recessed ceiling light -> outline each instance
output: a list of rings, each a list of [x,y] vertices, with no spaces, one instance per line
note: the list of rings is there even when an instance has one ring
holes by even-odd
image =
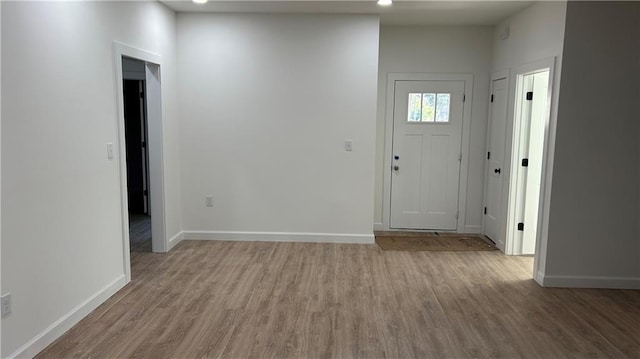
[[[388,6],[392,4],[392,0],[378,0],[377,4],[381,6]]]
[[[192,0],[194,3],[199,4],[204,4],[208,2],[208,0]]]

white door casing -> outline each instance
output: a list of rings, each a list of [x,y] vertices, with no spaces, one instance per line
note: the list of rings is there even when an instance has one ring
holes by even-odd
[[[127,186],[126,143],[125,139],[124,124],[123,74],[122,61],[124,56],[146,62],[145,78],[147,94],[146,98],[148,146],[149,152],[149,177],[150,209],[153,214],[152,225],[152,246],[154,252],[166,252],[168,248],[168,240],[166,236],[166,230],[165,205],[164,201],[165,191],[164,185],[163,134],[160,71],[162,64],[162,58],[157,54],[114,41],[113,50],[115,77],[115,93],[117,109],[117,116],[116,123],[118,135],[118,150],[121,206],[123,253],[123,266],[127,282],[131,280]]]
[[[524,195],[520,204],[521,210],[520,215],[524,224],[520,239],[521,243],[515,247],[519,254],[528,255],[534,254],[537,234],[540,191],[541,187],[542,162],[544,139],[544,133],[547,105],[547,90],[550,71],[546,70],[525,76],[525,91],[533,93],[531,100],[524,100],[523,106],[521,133],[521,160],[527,158],[527,167],[519,167],[518,177],[522,177],[523,190],[520,194]]]
[[[384,158],[383,169],[383,183],[382,230],[394,230],[390,226],[391,198],[391,189],[392,163],[393,125],[395,90],[395,81],[462,81],[464,85],[464,93],[462,135],[461,147],[462,151],[462,159],[460,163],[460,170],[458,204],[459,216],[458,216],[456,232],[463,233],[465,229],[468,173],[470,144],[471,120],[471,109],[473,101],[473,75],[456,73],[388,73],[386,85]]]
[[[464,81],[422,80],[424,81],[394,81],[394,96],[392,160],[390,228],[408,229],[457,230],[459,185],[462,151],[461,147],[463,122]],[[414,101],[414,111],[409,111],[410,102]]]
[[[485,179],[485,201],[484,234],[495,242],[499,248],[504,249],[505,232],[501,230],[504,216],[503,207],[503,190],[505,170],[505,148],[507,113],[508,89],[508,77],[496,76],[492,82],[491,89],[491,95],[490,112],[488,125],[487,144],[487,161]]]
[[[533,276],[535,281],[543,286],[547,248],[547,239],[549,224],[550,205],[553,171],[553,160],[555,148],[555,136],[557,120],[557,94],[552,90],[559,85],[559,78],[555,78],[554,71],[556,63],[556,57],[549,57],[525,64],[511,71],[510,85],[513,89],[510,94],[510,107],[509,111],[513,111],[508,119],[507,132],[507,152],[506,159],[510,161],[510,171],[509,178],[505,178],[505,190],[507,202],[505,254],[510,255],[521,255],[521,237],[522,231],[517,230],[518,223],[522,221],[522,203],[518,201],[518,196],[524,189],[522,178],[518,173],[521,168],[521,150],[523,143],[521,136],[523,124],[521,120],[522,105],[518,100],[527,95],[524,89],[524,78],[528,75],[541,72],[548,71],[548,76],[546,97],[544,112],[542,144],[541,168],[537,223],[524,223],[524,228],[535,226],[535,247]]]

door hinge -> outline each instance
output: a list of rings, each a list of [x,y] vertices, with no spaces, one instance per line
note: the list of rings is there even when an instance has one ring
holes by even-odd
[[[488,152],[487,153],[487,159],[490,159],[491,157],[490,151]]]
[[[462,161],[462,153],[460,153],[458,159],[460,161]]]
[[[146,142],[142,141],[141,144],[141,146],[142,148],[146,148]]]
[[[492,93],[490,100],[491,103],[495,102],[494,101],[494,96]]]
[[[148,195],[148,190],[144,190],[143,193],[145,196]]]
[[[527,92],[526,95],[526,100],[531,101],[533,98],[533,92]]]
[[[459,211],[457,211],[455,217],[457,219],[459,219]]]
[[[528,158],[524,158],[521,163],[523,167],[528,167]]]
[[[484,207],[484,213],[486,216],[487,212],[487,207]]]
[[[140,94],[140,98],[144,98],[144,91],[141,91]]]
[[[463,101],[461,102],[465,102],[466,100],[466,94],[463,94]]]
[[[524,229],[524,223],[520,222],[522,223],[518,223],[517,228],[518,231],[523,231]]]

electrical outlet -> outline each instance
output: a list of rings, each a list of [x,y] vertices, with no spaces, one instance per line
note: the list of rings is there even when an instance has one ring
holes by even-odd
[[[345,151],[352,151],[353,149],[353,141],[349,139],[344,141],[344,147]]]
[[[1,316],[4,317],[10,314],[11,312],[11,293],[8,293],[0,297]]]
[[[206,207],[213,207],[213,197],[211,196],[206,196],[205,199],[205,203]]]

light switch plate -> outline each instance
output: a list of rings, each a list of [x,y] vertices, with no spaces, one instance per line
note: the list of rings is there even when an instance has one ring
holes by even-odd
[[[114,155],[113,148],[113,143],[108,143],[106,144],[107,148],[107,156],[108,160],[113,160]]]
[[[345,140],[344,145],[345,152],[346,151],[352,151],[353,149],[353,141],[348,139],[349,140]]]
[[[10,314],[11,312],[11,293],[7,293],[7,294],[1,296],[0,299],[1,316],[4,317]]]

